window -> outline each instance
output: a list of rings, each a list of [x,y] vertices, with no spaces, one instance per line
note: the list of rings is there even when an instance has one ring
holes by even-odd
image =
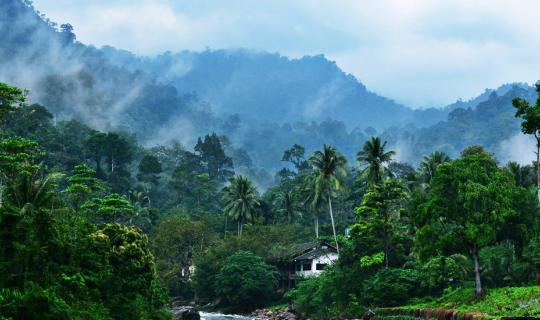
[[[303,271],[311,271],[311,264],[309,263],[304,263],[303,266]]]
[[[316,270],[324,270],[324,269],[326,266],[326,264],[316,264]]]
[[[297,264],[296,267],[296,271],[301,271],[301,264]]]

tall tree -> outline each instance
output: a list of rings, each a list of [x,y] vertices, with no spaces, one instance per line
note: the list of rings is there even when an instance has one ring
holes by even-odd
[[[225,182],[230,177],[234,175],[234,168],[232,159],[226,155],[219,137],[214,132],[213,134],[205,136],[204,139],[199,138],[195,148],[195,150],[201,158],[202,162],[211,178],[221,182]]]
[[[256,189],[251,182],[246,177],[239,175],[231,178],[228,186],[224,188],[224,202],[225,200],[224,214],[231,217],[238,222],[238,235],[242,235],[243,225],[244,223],[253,219],[256,209],[259,205],[258,194]]]
[[[6,115],[24,104],[25,101],[28,94],[27,90],[22,89],[0,82],[0,121],[3,121]]]
[[[62,193],[66,194],[68,197],[74,210],[78,211],[82,203],[83,203],[93,194],[104,189],[103,183],[95,177],[96,171],[83,164],[82,165],[78,165],[74,168],[71,176],[67,178],[69,184],[67,188],[62,191]]]
[[[435,151],[429,155],[424,157],[422,161],[419,166],[419,170],[423,181],[428,184],[430,184],[433,178],[438,167],[442,164],[450,161],[450,157],[443,152]]]
[[[316,191],[317,189],[317,180],[315,174],[315,172],[307,177],[303,184],[301,188],[301,192],[304,198],[304,205],[311,210],[314,221],[315,236],[317,240],[319,237],[319,224],[320,212],[323,205],[325,201],[323,194]]]
[[[382,142],[379,137],[372,137],[371,139],[365,142],[363,149],[357,153],[357,160],[362,164],[366,165],[366,167],[362,172],[366,179],[366,182],[370,185],[381,183],[386,175],[390,174],[389,170],[385,167],[392,159],[396,152],[392,151],[385,151],[387,141]]]
[[[300,213],[298,209],[297,201],[295,192],[292,190],[288,191],[283,191],[278,193],[275,204],[279,209],[277,211],[284,215],[288,224],[291,224],[296,216],[298,216]]]
[[[302,145],[295,144],[289,149],[285,150],[283,155],[282,157],[282,161],[286,161],[292,163],[298,172],[309,168],[309,163],[306,161],[305,156],[305,149]]]
[[[334,192],[340,188],[342,180],[347,175],[346,167],[347,159],[333,147],[325,144],[322,151],[317,151],[310,157],[309,162],[314,167],[315,187],[315,200],[323,195],[325,195],[327,199],[330,218],[337,250],[339,255],[339,246],[336,232],[332,206],[332,196]]]
[[[380,184],[376,184],[370,187],[368,191],[364,196],[361,206],[355,209],[357,214],[359,223],[352,227],[356,229],[356,233],[360,230],[364,233],[370,234],[376,239],[383,243],[379,247],[382,247],[384,254],[384,265],[388,269],[390,261],[390,253],[395,232],[400,224],[402,207],[401,200],[405,198],[406,194],[399,180],[389,179]]]
[[[521,98],[516,98],[512,101],[513,105],[516,109],[515,117],[518,117],[523,119],[521,126],[522,132],[525,134],[530,134],[534,136],[536,140],[536,151],[537,183],[537,196],[539,204],[540,202],[540,82],[537,82],[535,85],[538,96],[536,103],[533,105],[526,100]]]
[[[421,256],[446,255],[457,253],[470,255],[474,263],[476,294],[479,298],[483,292],[481,278],[481,269],[479,253],[482,248],[495,244],[498,239],[509,236],[508,231],[504,229],[507,222],[519,212],[519,204],[522,198],[526,198],[526,191],[516,186],[514,179],[509,171],[498,168],[496,161],[480,147],[470,147],[463,152],[460,159],[440,165],[435,175],[426,199],[415,211],[413,218],[418,228],[415,241],[417,249]]]

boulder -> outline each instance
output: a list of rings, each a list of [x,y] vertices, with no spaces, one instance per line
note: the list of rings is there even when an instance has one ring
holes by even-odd
[[[187,306],[183,306],[181,307],[177,307],[172,309],[172,311],[175,315],[172,320],[200,320],[201,318],[199,312],[197,311],[192,307]]]

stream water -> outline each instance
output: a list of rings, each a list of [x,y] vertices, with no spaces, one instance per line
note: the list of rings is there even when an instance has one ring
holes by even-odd
[[[201,317],[201,320],[256,320],[259,318],[248,317],[236,315],[229,315],[214,313],[209,313],[202,312],[200,313]]]

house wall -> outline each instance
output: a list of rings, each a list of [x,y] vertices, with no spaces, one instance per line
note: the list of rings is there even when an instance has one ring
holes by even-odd
[[[301,276],[308,277],[317,276],[321,274],[323,270],[316,270],[316,265],[319,264],[331,265],[332,263],[338,259],[338,257],[337,253],[329,253],[327,254],[319,257],[312,260],[311,262],[311,266],[310,270],[304,270],[302,262],[298,261],[297,263],[302,265],[301,271],[297,271],[296,274]]]

